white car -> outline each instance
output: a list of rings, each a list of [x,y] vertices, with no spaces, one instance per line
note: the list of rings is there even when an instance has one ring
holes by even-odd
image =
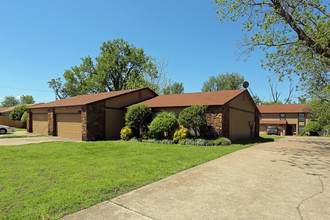
[[[12,127],[7,126],[3,125],[0,125],[0,134],[6,134],[8,132],[14,132],[14,128]]]

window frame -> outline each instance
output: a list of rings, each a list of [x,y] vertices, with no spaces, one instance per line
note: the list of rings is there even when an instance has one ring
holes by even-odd
[[[280,113],[280,120],[286,120],[286,113]],[[284,117],[281,116],[284,115]]]
[[[298,120],[299,122],[304,121],[305,121],[306,117],[305,113],[298,113]],[[299,117],[302,115],[303,115],[303,119]]]

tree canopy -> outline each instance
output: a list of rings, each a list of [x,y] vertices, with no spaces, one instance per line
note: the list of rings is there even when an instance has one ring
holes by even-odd
[[[211,91],[230,90],[241,89],[244,81],[244,77],[238,73],[231,73],[225,72],[227,73],[222,73],[217,76],[212,76],[205,82],[204,83],[202,89],[203,92]]]
[[[15,106],[19,104],[19,100],[17,99],[15,98],[17,97],[11,96],[5,96],[3,101],[1,103],[2,107],[10,107]]]
[[[162,94],[164,95],[175,94],[179,94],[184,93],[184,88],[183,83],[174,82],[174,83],[167,86],[163,88],[163,90]]]
[[[330,86],[327,86],[321,93],[316,96],[316,95],[310,100],[306,107],[310,110],[309,116],[313,121],[317,121],[321,126],[325,126],[330,124],[330,104],[328,100],[330,95]]]
[[[113,91],[145,87],[149,87],[157,92],[161,91],[162,82],[166,80],[164,68],[166,65],[162,62],[158,62],[153,58],[147,56],[142,48],[137,48],[133,45],[122,39],[115,39],[112,41],[103,42],[100,48],[100,54],[94,60],[89,56],[81,58],[82,62],[79,66],[72,66],[69,70],[65,70],[63,75],[64,81],[60,78],[52,79],[48,82],[50,88],[54,90],[57,98],[61,99],[78,95]]]
[[[285,76],[291,78],[294,76],[300,76],[303,88],[307,88],[308,92],[312,92],[316,89],[321,88],[321,91],[329,82],[330,58],[330,14],[327,10],[327,6],[320,0],[303,0],[299,1],[293,0],[215,0],[217,13],[221,22],[230,20],[235,22],[242,19],[242,29],[246,35],[242,40],[242,53],[248,53],[258,48],[265,51],[265,59],[261,60],[261,64],[264,68],[277,74],[280,81]]]
[[[20,104],[34,104],[35,102],[34,98],[32,97],[34,96],[28,95],[21,95],[20,98]]]
[[[27,106],[23,104],[22,105],[16,106],[11,112],[9,116],[10,119],[13,120],[21,120],[21,119],[23,115],[25,111],[26,113],[26,108]]]

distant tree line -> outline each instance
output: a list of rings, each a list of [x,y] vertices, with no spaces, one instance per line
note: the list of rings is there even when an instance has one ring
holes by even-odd
[[[5,96],[3,101],[1,102],[1,106],[4,107],[10,107],[25,104],[34,104],[35,102],[33,96],[29,95],[21,95],[19,98],[19,99],[14,96]]]

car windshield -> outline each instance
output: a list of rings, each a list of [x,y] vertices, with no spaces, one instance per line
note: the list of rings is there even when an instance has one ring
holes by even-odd
[[[273,126],[269,126],[268,129],[277,129],[277,127]]]

